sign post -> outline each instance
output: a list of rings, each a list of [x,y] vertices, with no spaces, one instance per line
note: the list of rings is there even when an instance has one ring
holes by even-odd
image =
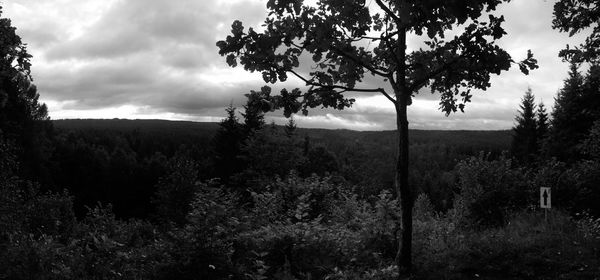
[[[551,189],[548,187],[541,187],[540,190],[540,207],[543,208],[544,208],[545,217],[546,223],[547,221],[547,210],[551,208]]]

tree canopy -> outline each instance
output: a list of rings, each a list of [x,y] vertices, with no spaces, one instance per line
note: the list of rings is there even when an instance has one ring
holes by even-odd
[[[567,32],[572,36],[591,27],[591,31],[584,43],[577,47],[572,48],[568,44],[566,48],[560,51],[559,55],[565,59],[575,62],[587,61],[594,63],[600,63],[600,4],[595,0],[560,0],[554,6],[554,11],[553,28],[560,30],[562,32]]]
[[[558,92],[552,113],[551,128],[548,134],[548,139],[545,144],[545,149],[549,156],[555,156],[564,161],[572,161],[581,157],[579,152],[577,146],[585,137],[596,120],[600,119],[600,93],[598,85],[598,81],[600,78],[600,72],[598,66],[592,66],[585,76],[579,72],[578,63],[571,63],[569,75],[565,80],[563,88]]]
[[[522,99],[519,114],[516,118],[517,124],[513,129],[512,153],[518,158],[526,162],[530,162],[533,160],[533,156],[538,152],[538,127],[536,115],[536,110],[535,99],[531,89],[529,87]]]
[[[318,1],[317,6],[304,5],[303,1],[269,1],[267,6],[270,11],[261,32],[251,27],[247,31],[239,20],[232,24],[232,34],[222,41],[217,42],[220,54],[227,57],[227,63],[234,67],[241,63],[247,71],[260,71],[265,82],[272,83],[286,81],[290,75],[301,79],[309,87],[304,93],[297,89],[290,91],[283,89],[279,100],[287,116],[301,109],[305,115],[308,108],[320,106],[342,109],[351,105],[355,99],[344,97],[346,91],[381,93],[395,103],[394,96],[382,85],[366,88],[360,87],[359,83],[364,81],[367,74],[378,76],[384,82],[389,81],[395,92],[399,90],[399,82],[409,98],[426,86],[441,94],[440,108],[447,113],[463,110],[464,106],[471,98],[470,88],[487,89],[490,85],[489,76],[508,69],[513,61],[508,53],[496,45],[496,41],[506,34],[502,26],[505,17],[490,14],[484,19],[483,14],[494,10],[502,1],[497,0],[481,1],[375,1],[377,7],[371,7],[364,1],[349,1]],[[406,52],[406,33],[423,37],[424,48]],[[518,64],[524,72],[536,67],[532,55],[528,52],[528,58]],[[312,59],[310,72],[306,73],[301,65],[309,54]],[[455,26],[463,26],[463,32],[447,39],[448,31],[461,30]]]

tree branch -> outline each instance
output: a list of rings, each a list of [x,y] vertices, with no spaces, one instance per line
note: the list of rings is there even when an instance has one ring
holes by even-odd
[[[429,80],[432,79],[439,74],[448,69],[449,66],[454,63],[458,61],[462,56],[463,55],[460,56],[455,58],[450,61],[446,62],[441,66],[434,70],[428,73],[420,79],[416,80],[412,83],[409,88],[409,92],[413,92],[421,85],[425,83]]]
[[[390,74],[379,70],[374,68],[373,66],[369,65],[352,55],[335,46],[332,45],[331,48],[338,53],[343,56],[351,60],[375,74],[379,75],[380,76],[386,77]]]
[[[400,18],[391,11],[389,7],[384,4],[381,0],[375,0],[379,7],[386,12],[389,16],[393,18],[397,25],[400,26],[402,25],[402,22]]]
[[[336,85],[328,85],[314,82],[308,79],[307,79],[295,71],[293,70],[286,70],[291,73],[306,83],[306,85],[314,86],[323,88],[332,89],[340,89],[343,91],[366,92],[379,92],[383,94],[387,99],[394,103],[397,102],[382,88],[363,89],[361,88],[353,88],[344,86]]]

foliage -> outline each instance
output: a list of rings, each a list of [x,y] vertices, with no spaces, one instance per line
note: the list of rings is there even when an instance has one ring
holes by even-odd
[[[39,95],[31,75],[31,55],[27,52],[26,44],[22,42],[20,37],[16,32],[16,28],[11,25],[10,19],[0,17],[0,55],[1,59],[0,64],[0,137],[13,140],[16,150],[16,155],[21,163],[19,174],[31,177],[40,177],[44,173],[49,171],[43,169],[43,165],[48,159],[51,152],[49,140],[51,134],[52,126],[47,115],[47,106],[38,101]],[[2,13],[2,7],[0,7],[0,16]]]
[[[395,185],[400,196],[403,216],[401,256],[399,262],[408,271],[411,266],[411,251],[413,190],[409,187],[407,107],[422,88],[430,87],[433,93],[440,92],[440,108],[447,115],[458,110],[464,111],[465,104],[471,101],[471,89],[486,90],[490,85],[490,76],[508,70],[514,61],[508,53],[496,44],[506,33],[501,25],[505,17],[492,14],[498,5],[509,1],[495,0],[467,2],[429,1],[389,1],[375,0],[378,10],[372,10],[365,1],[320,1],[313,5],[305,5],[302,0],[292,1],[268,1],[267,6],[269,13],[260,32],[251,27],[246,31],[241,22],[237,20],[232,23],[231,35],[216,43],[220,55],[225,56],[228,66],[236,67],[239,61],[248,72],[260,71],[266,83],[285,82],[289,74],[303,81],[308,88],[304,93],[298,87],[292,90],[282,89],[279,95],[270,97],[271,89],[265,85],[260,91],[272,105],[264,107],[265,111],[281,109],[286,117],[301,110],[306,116],[309,108],[321,107],[341,110],[352,105],[356,99],[346,96],[346,92],[381,94],[394,104],[397,117],[398,143],[396,174],[397,181]],[[537,62],[529,50],[526,59],[518,63],[521,71],[526,74],[537,67]],[[361,88],[367,74],[392,88],[392,94],[383,87]],[[424,43],[428,47],[407,51],[407,36]],[[312,55],[309,69],[300,65],[301,57],[305,54]],[[446,32],[457,27],[465,27],[453,38],[445,39]],[[488,15],[489,21],[480,20],[484,15]],[[433,13],[423,11],[438,11]]]
[[[153,202],[156,208],[156,218],[159,224],[167,227],[171,225],[182,226],[186,221],[187,216],[190,211],[190,205],[199,187],[198,165],[193,160],[183,157],[176,157],[169,160],[167,175],[160,178],[156,190]]]
[[[600,16],[600,8],[597,2],[593,0],[562,0],[555,3],[554,10],[553,28],[563,32],[567,32],[572,36],[586,29],[591,29],[590,33],[583,44],[578,47],[571,48],[568,44],[566,48],[560,51],[559,55],[565,59],[574,62],[588,61],[594,63],[599,62],[600,54],[600,25],[597,23]]]
[[[596,161],[600,161],[600,119],[594,123],[594,124],[590,130],[588,135],[583,141],[580,145],[579,148],[583,154],[592,159]]]
[[[522,99],[519,114],[516,118],[517,123],[513,130],[513,140],[511,148],[511,151],[514,156],[526,163],[531,163],[539,150],[538,145],[540,135],[538,125],[538,120],[536,114],[535,115],[536,107],[534,97],[530,88],[529,88]]]
[[[214,152],[215,154],[214,163],[216,174],[223,182],[228,182],[230,176],[242,170],[243,166],[242,162],[237,158],[240,154],[240,150],[242,143],[244,140],[244,133],[243,128],[235,114],[235,108],[231,105],[226,109],[227,117],[221,121],[219,129],[213,139]]]
[[[598,105],[600,105],[600,91],[598,86],[593,86],[600,77],[600,72],[593,66],[585,77],[579,72],[576,64],[571,64],[569,75],[555,100],[554,109],[552,113],[551,127],[546,144],[545,149],[550,156],[555,156],[560,160],[569,162],[573,162],[582,157],[576,145],[583,140],[595,121],[600,119],[600,113]]]
[[[549,121],[545,106],[543,102],[538,103],[538,109],[536,113],[537,121],[536,123],[537,127],[537,133],[538,137],[537,140],[538,154],[542,150],[544,143],[545,140],[548,135],[548,131],[550,130],[550,121]]]
[[[244,188],[259,189],[263,188],[276,177],[283,177],[293,170],[297,170],[303,165],[306,160],[302,152],[300,140],[296,137],[287,137],[282,130],[274,126],[270,126],[256,131],[251,135],[248,136],[241,146],[238,161],[243,162],[245,168],[238,173],[234,175],[233,182],[237,187],[243,186]]]
[[[456,169],[458,180],[458,187],[460,192],[455,199],[453,213],[459,225],[479,227],[496,226],[504,225],[508,220],[510,213],[527,207],[529,203],[533,201],[533,197],[525,182],[525,176],[520,169],[513,168],[511,160],[502,157],[497,160],[489,160],[489,156],[482,153],[477,157],[472,157],[457,164]]]

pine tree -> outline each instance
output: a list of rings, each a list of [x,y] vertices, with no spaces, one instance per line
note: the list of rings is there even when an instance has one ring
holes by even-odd
[[[572,63],[570,69],[568,78],[566,79],[563,87],[559,92],[555,100],[554,108],[552,114],[551,126],[544,149],[549,156],[554,156],[561,160],[569,162],[579,159],[581,155],[577,146],[585,137],[597,116],[598,108],[598,92],[592,88],[597,81],[595,72],[589,72],[585,78],[579,71],[577,64]]]
[[[261,129],[265,125],[264,114],[262,110],[260,105],[260,101],[255,98],[253,94],[246,94],[248,99],[246,105],[244,105],[245,113],[241,113],[244,118],[244,127],[246,136],[248,136],[255,131]]]
[[[537,127],[537,122],[535,114],[536,108],[534,97],[531,88],[528,88],[523,98],[520,107],[519,115],[516,117],[517,125],[513,129],[512,154],[518,159],[524,162],[532,162],[538,150]]]
[[[536,133],[538,146],[538,149],[542,149],[540,148],[545,144],[543,144],[548,135],[549,129],[549,121],[545,106],[543,102],[540,102],[538,106],[537,113],[536,112],[537,124],[537,129]]]
[[[595,65],[591,65],[588,71],[584,80],[583,94],[581,104],[581,115],[582,129],[586,129],[586,134],[592,126],[595,121],[600,120],[600,64]]]
[[[228,116],[221,121],[219,129],[213,139],[214,151],[215,151],[214,164],[216,174],[224,183],[228,182],[230,176],[242,170],[243,164],[239,158],[241,146],[244,140],[244,130],[237,117],[235,112],[236,108],[231,104],[226,110]]]

